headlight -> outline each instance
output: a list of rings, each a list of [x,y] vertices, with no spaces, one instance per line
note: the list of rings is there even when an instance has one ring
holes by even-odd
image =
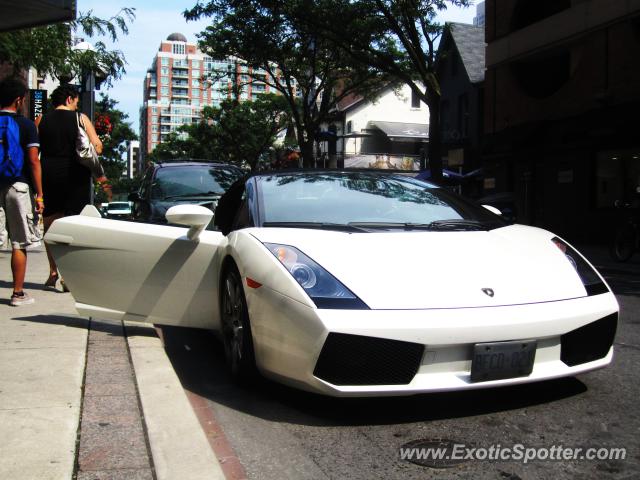
[[[582,282],[589,296],[609,292],[609,290],[595,270],[585,261],[581,255],[570,246],[556,236],[551,240],[564,254],[567,259],[576,271]]]
[[[322,267],[295,247],[277,244],[265,243],[270,252],[278,259],[311,298],[318,308],[327,309],[368,309],[369,307],[346,287]]]

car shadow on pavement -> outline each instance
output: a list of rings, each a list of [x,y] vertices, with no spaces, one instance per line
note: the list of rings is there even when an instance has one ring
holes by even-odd
[[[462,392],[433,393],[399,397],[335,398],[306,392],[287,387],[263,378],[258,378],[249,385],[242,386],[235,384],[226,371],[222,346],[212,333],[177,327],[162,327],[167,354],[184,388],[216,403],[265,420],[315,426],[338,425],[382,425],[465,417],[523,408],[557,401],[587,392],[587,385],[574,378],[568,378],[515,386]]]
[[[70,315],[61,315],[57,314],[47,315],[40,314],[40,315],[16,317],[10,320],[17,321],[24,321],[52,325],[57,325],[76,328],[89,329],[94,332],[99,332],[115,336],[121,337],[125,336],[124,330],[121,322],[117,321],[100,320],[92,319],[85,317]],[[154,331],[146,327],[126,326],[126,333],[127,336],[156,336]]]
[[[68,315],[57,315],[59,314],[45,315],[41,314],[39,315],[17,317],[10,319],[14,321],[25,321],[44,324],[65,326],[70,327],[88,329],[88,319],[83,317]]]

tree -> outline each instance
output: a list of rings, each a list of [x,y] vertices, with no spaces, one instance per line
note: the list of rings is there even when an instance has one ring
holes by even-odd
[[[392,77],[410,86],[412,90],[429,108],[429,144],[428,159],[433,178],[437,180],[442,178],[441,136],[440,125],[440,84],[436,68],[436,58],[438,42],[444,27],[436,21],[437,14],[450,6],[469,6],[471,0],[320,0],[318,7],[324,13],[320,15],[300,10],[296,21],[314,29],[323,41],[347,55],[353,62]]]
[[[287,0],[283,1],[263,0],[211,0],[201,2],[183,14],[189,20],[210,17],[213,23],[199,35],[200,46],[206,53],[215,58],[235,57],[251,68],[245,74],[264,83],[282,95],[288,104],[305,168],[314,164],[314,143],[320,131],[321,124],[331,118],[331,112],[340,100],[352,94],[368,95],[380,89],[381,85],[389,79],[385,72],[371,69],[360,62],[354,67],[350,56],[322,38],[311,23],[302,24],[297,20],[303,16],[325,13],[314,2],[307,0]],[[235,83],[238,72],[231,72]]]
[[[107,177],[112,183],[114,193],[126,192],[130,191],[129,179],[123,179],[122,175],[126,168],[126,162],[123,158],[127,151],[129,141],[136,140],[137,136],[131,127],[131,123],[127,121],[128,115],[117,108],[118,102],[105,94],[101,94],[100,99],[96,102],[94,124],[97,132],[103,143],[103,151],[101,155],[101,161]]]
[[[12,64],[15,75],[33,66],[42,74],[48,74],[59,79],[67,81],[78,75],[83,71],[103,72],[109,85],[113,79],[119,79],[125,72],[126,61],[121,51],[108,49],[102,41],[95,42],[94,51],[79,51],[73,49],[73,41],[76,36],[92,37],[96,35],[107,35],[115,42],[119,33],[128,34],[128,23],[135,19],[135,8],[123,8],[112,18],[105,20],[94,16],[91,11],[79,14],[75,21],[0,33],[0,61]]]
[[[252,170],[257,169],[261,161],[272,147],[277,135],[286,125],[289,120],[287,113],[287,101],[281,96],[270,94],[263,94],[253,101],[240,102],[236,99],[229,99],[222,102],[219,108],[213,107],[204,107],[202,120],[197,124],[184,126],[177,132],[172,133],[167,140],[156,147],[149,157],[155,160],[182,158],[191,158],[213,160],[243,165],[248,164]]]

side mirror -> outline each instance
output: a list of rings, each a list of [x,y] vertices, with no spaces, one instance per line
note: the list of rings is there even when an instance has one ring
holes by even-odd
[[[493,206],[484,204],[483,203],[482,207],[499,216],[502,216],[502,212],[497,208]]]
[[[138,192],[133,192],[129,194],[127,198],[129,202],[137,202],[141,200],[139,195]]]
[[[187,233],[187,237],[191,240],[197,239],[200,234],[208,225],[213,217],[213,212],[207,208],[197,205],[184,204],[174,206],[168,209],[165,216],[169,223],[188,226],[190,227]]]

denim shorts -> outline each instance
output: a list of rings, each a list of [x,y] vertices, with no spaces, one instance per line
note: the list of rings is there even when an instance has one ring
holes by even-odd
[[[11,244],[13,249],[23,249],[40,245],[41,241],[41,235],[37,223],[38,219],[35,213],[32,198],[31,190],[28,184],[21,182],[14,183],[0,188],[0,243],[5,243],[7,236],[11,239]]]

